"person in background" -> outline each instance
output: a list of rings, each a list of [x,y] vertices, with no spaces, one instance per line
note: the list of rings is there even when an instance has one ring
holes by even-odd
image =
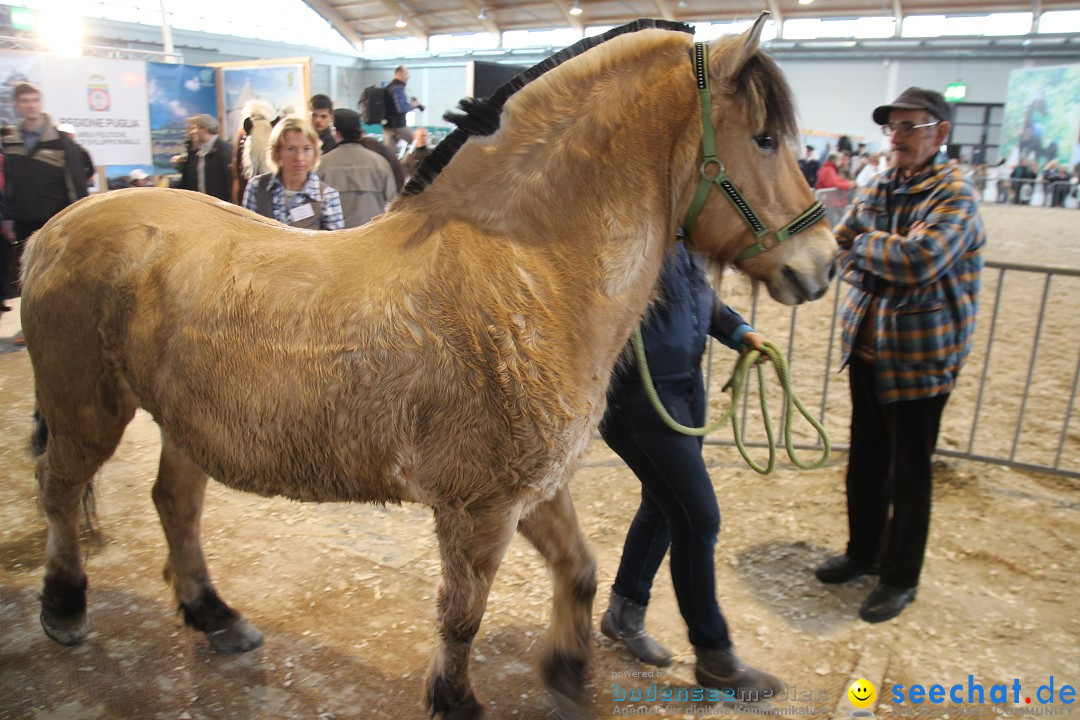
[[[1020,161],[1010,174],[1010,184],[1013,191],[1013,204],[1029,204],[1034,188],[1034,182],[1038,177],[1032,166],[1032,162],[1026,158],[1021,158]]]
[[[817,176],[816,188],[820,189],[835,188],[841,190],[849,190],[852,186],[851,181],[841,176],[839,168],[843,161],[844,155],[839,152],[834,152],[829,154],[819,170]]]
[[[137,168],[128,174],[129,187],[150,187],[151,185],[149,177],[145,172]]]
[[[321,153],[324,155],[335,148],[337,143],[333,131],[333,102],[326,94],[317,94],[310,97],[309,106],[311,123],[321,142]]]
[[[849,540],[844,553],[829,558],[814,571],[819,581],[829,584],[844,583],[864,575],[880,575],[879,581],[858,612],[865,622],[878,623],[898,616],[915,598],[923,564],[931,516],[932,464],[942,414],[971,346],[977,312],[985,233],[974,188],[939,150],[950,133],[950,109],[941,93],[915,86],[904,91],[893,103],[876,108],[871,115],[889,139],[894,167],[879,176],[848,210],[834,230],[841,249],[839,269],[849,288],[842,312],[842,359],[848,367],[852,409],[846,485]]]
[[[875,177],[882,172],[881,163],[882,153],[872,153],[856,175],[855,184],[858,188],[864,188],[869,187]]]
[[[820,168],[815,149],[810,145],[805,145],[806,156],[799,160],[800,169],[809,186],[812,188],[816,187],[817,177]]]
[[[334,113],[333,124],[338,137],[338,143],[335,149],[322,157],[317,174],[322,181],[339,191],[344,219],[344,227],[350,228],[362,225],[383,212],[386,206],[397,194],[396,182],[392,169],[384,157],[365,148],[360,142],[362,127],[359,113],[349,109],[336,109]]]
[[[217,119],[207,114],[198,114],[187,119],[189,138],[187,152],[179,158],[182,167],[180,188],[204,193],[227,202],[231,200],[233,188],[232,150],[229,143],[218,136],[219,124]]]
[[[404,66],[398,66],[395,70],[393,79],[385,89],[387,96],[386,119],[383,127],[386,144],[390,150],[397,154],[398,140],[404,140],[406,144],[411,143],[413,139],[413,130],[406,126],[406,114],[414,109],[425,110],[423,106],[414,98],[409,98],[405,89],[410,76],[408,69]]]
[[[276,114],[272,105],[262,100],[253,99],[246,102],[242,110],[243,120],[242,126],[237,134],[234,165],[236,178],[236,198],[237,204],[241,203],[245,193],[247,184],[252,177],[268,171],[267,160],[268,139]]]
[[[270,136],[270,164],[272,171],[255,177],[248,184],[242,205],[249,210],[298,228],[332,230],[342,229],[344,225],[339,192],[321,181],[315,172],[321,155],[321,142],[312,125],[299,116],[289,116],[279,119]]]
[[[695,678],[702,687],[733,690],[737,699],[750,702],[775,698],[783,686],[776,677],[743,664],[735,653],[727,625],[716,598],[714,549],[721,522],[716,495],[702,453],[703,437],[684,435],[668,427],[652,406],[643,387],[636,359],[617,368],[608,391],[608,407],[599,429],[604,441],[624,460],[641,482],[641,502],[629,529],[607,609],[600,624],[603,634],[622,643],[643,663],[664,667],[672,663],[672,654],[645,631],[644,619],[654,578],[670,547],[670,569],[676,596],[696,657]],[[663,265],[658,286],[661,300],[654,304],[641,329],[648,366],[661,401],[677,422],[700,427],[705,419],[706,398],[701,363],[708,334],[735,350],[761,349],[765,341],[737,313],[716,297],[700,266],[680,241]]]
[[[1071,178],[1067,170],[1055,159],[1049,161],[1044,168],[1042,178],[1046,187],[1046,194],[1052,207],[1064,207],[1065,201],[1071,188],[1069,184]]]
[[[386,159],[391,168],[395,181],[396,190],[399,194],[404,187],[406,179],[404,170],[401,162],[395,153],[390,150],[385,143],[368,136],[362,136],[359,141],[364,148],[376,153]]]
[[[21,119],[16,125],[5,126],[0,134],[4,159],[4,233],[6,240],[0,240],[0,304],[7,311],[6,298],[19,296],[19,276],[22,252],[28,237],[46,223],[51,217],[79,199],[87,196],[86,166],[75,142],[56,127],[47,113],[43,112],[43,96],[38,86],[20,81],[13,89],[13,104]],[[16,344],[22,344],[20,331],[15,338]]]
[[[418,127],[414,133],[414,139],[412,147],[402,162],[407,179],[411,179],[415,175],[418,168],[431,153],[431,149],[428,144],[429,140],[428,130],[424,127]]]
[[[91,155],[86,148],[77,142],[75,130],[74,126],[69,123],[64,123],[56,127],[58,131],[67,135],[75,144],[80,154],[86,174],[86,180],[88,188],[93,184],[93,180],[96,170]]]

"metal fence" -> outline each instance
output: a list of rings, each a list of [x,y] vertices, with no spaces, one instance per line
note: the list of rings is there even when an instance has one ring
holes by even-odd
[[[1012,263],[988,262],[984,271],[980,310],[973,348],[943,416],[937,454],[1080,478],[1080,429],[1071,428],[1080,371],[1080,323],[1075,321],[1080,305],[1080,270]],[[721,296],[750,319],[751,323],[785,351],[792,368],[796,393],[827,429],[835,449],[848,448],[850,408],[846,373],[840,374],[839,310],[847,288],[838,280],[829,295],[815,303],[789,308],[764,297],[741,276],[729,288],[727,279]],[[712,342],[707,360],[710,416],[715,416],[729,403],[729,396],[721,391],[735,362],[730,352],[714,351]],[[765,439],[756,397],[742,399],[741,418],[748,447],[763,448]],[[820,451],[820,442],[807,423],[795,418],[795,448]],[[712,434],[706,442],[731,444],[729,429]],[[780,394],[772,387],[765,393],[771,407],[780,408]]]

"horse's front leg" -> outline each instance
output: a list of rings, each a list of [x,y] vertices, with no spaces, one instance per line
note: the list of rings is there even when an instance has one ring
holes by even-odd
[[[169,545],[169,556],[164,571],[165,579],[172,585],[186,624],[205,633],[212,649],[223,652],[243,652],[259,646],[262,641],[262,633],[221,600],[212,584],[200,545],[200,521],[208,476],[162,433],[163,444],[158,475],[152,494]]]
[[[543,678],[558,712],[564,719],[588,717],[581,708],[591,646],[591,623],[592,605],[597,586],[595,562],[586,544],[578,523],[568,488],[564,485],[555,495],[532,509],[520,522],[519,530],[536,547],[552,569],[554,584],[553,621],[543,666]]]
[[[439,541],[443,569],[438,594],[438,644],[426,678],[426,704],[432,715],[439,715],[445,720],[478,720],[484,717],[483,707],[472,692],[468,676],[468,665],[472,642],[479,628],[493,580],[517,525],[520,509],[517,505],[494,504],[482,507],[455,508],[435,507],[435,529]]]

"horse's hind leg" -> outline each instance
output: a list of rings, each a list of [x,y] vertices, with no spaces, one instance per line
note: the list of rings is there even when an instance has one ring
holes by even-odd
[[[548,646],[543,664],[543,678],[558,712],[565,718],[586,717],[579,705],[583,699],[587,665],[591,644],[591,612],[597,584],[595,563],[582,535],[568,489],[564,485],[555,495],[534,508],[520,521],[519,530],[538,550],[552,569],[554,585],[553,619]]]
[[[158,475],[152,494],[168,543],[169,555],[164,572],[166,581],[171,583],[187,625],[205,633],[212,649],[224,652],[243,652],[259,646],[262,641],[261,632],[221,600],[212,585],[202,552],[199,536],[200,522],[208,476],[197,466],[163,433],[163,443]]]
[[[113,453],[123,434],[124,428],[134,414],[134,407],[121,404],[109,412],[92,405],[79,406],[77,417],[62,418],[53,412],[53,433],[49,437],[43,416],[36,415],[38,445],[44,444],[44,453],[38,460],[36,472],[40,493],[40,503],[48,524],[44,587],[42,592],[40,621],[44,631],[50,638],[64,645],[76,645],[85,638],[89,630],[86,612],[87,577],[82,562],[79,544],[79,521],[82,498],[87,491],[94,474]],[[62,432],[54,432],[61,425]]]
[[[472,691],[468,677],[468,664],[472,642],[481,622],[492,582],[514,532],[519,513],[518,506],[501,506],[482,510],[440,507],[435,509],[436,533],[439,541],[443,567],[443,574],[438,593],[438,645],[426,678],[426,703],[432,715],[439,715],[446,720],[477,720],[484,717],[483,708]]]

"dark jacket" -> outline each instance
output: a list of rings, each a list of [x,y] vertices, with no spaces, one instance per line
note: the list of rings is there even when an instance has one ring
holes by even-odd
[[[6,160],[4,170],[6,182],[4,204],[6,217],[28,223],[42,224],[69,205],[87,195],[86,173],[80,151],[68,135],[58,132],[46,114],[41,137],[29,154],[23,141],[21,125],[7,126],[3,129],[2,145]]]
[[[647,361],[652,378],[658,383],[692,377],[700,371],[701,360],[706,348],[707,335],[711,335],[732,349],[740,349],[743,336],[752,330],[740,314],[719,300],[709,284],[701,266],[679,241],[672,253],[665,260],[659,279],[659,297],[646,316],[641,328]],[[625,392],[640,393],[641,381],[635,359],[616,371],[609,395]]]
[[[233,155],[231,145],[219,136],[205,158],[205,172],[206,194],[227,201],[231,201],[233,188],[233,173],[231,167]],[[197,148],[192,148],[189,143],[188,152],[183,164],[180,188],[198,192],[198,157]]]
[[[385,88],[387,102],[385,103],[386,115],[385,126],[391,128],[399,128],[406,126],[406,114],[412,109],[405,93],[405,83],[395,78]]]
[[[337,147],[338,143],[336,139],[332,128],[327,128],[319,137],[321,144],[321,154],[324,155]]]

